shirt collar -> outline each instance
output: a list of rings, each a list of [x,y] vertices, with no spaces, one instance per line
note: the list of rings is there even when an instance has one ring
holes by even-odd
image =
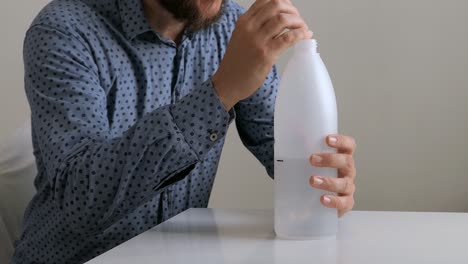
[[[119,4],[119,10],[121,18],[122,27],[125,35],[130,40],[134,39],[138,35],[145,33],[149,31],[154,31],[145,16],[143,7],[142,0],[118,0]],[[226,22],[226,16],[227,10],[232,4],[232,0],[224,0],[222,8],[222,14],[218,20],[213,25],[220,25]],[[186,34],[190,37],[197,33],[186,30]],[[159,39],[164,38],[160,36],[158,32],[155,32]]]
[[[215,25],[222,25],[226,23],[227,21],[227,16],[231,10],[232,6],[233,5],[232,0],[223,0],[222,6],[221,9],[221,15],[217,21],[212,24]]]
[[[142,0],[118,0],[122,26],[124,33],[128,39],[132,40],[137,36],[148,31],[151,31],[152,29],[150,25],[145,16],[143,8]]]

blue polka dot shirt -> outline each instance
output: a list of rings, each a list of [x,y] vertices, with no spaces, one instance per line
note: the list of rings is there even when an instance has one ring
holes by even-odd
[[[230,111],[226,111],[215,92],[210,79],[219,66],[237,19],[245,10],[230,0],[225,1],[220,19],[205,29],[194,32],[186,29],[179,44],[165,38],[152,29],[145,17],[141,0],[54,0],[41,10],[27,31],[24,42],[25,87],[32,114],[33,141],[38,173],[35,182],[37,193],[26,209],[22,235],[17,243],[12,263],[82,263],[118,245],[191,207],[207,207],[226,133],[230,123],[234,120],[243,143],[266,168],[269,175],[273,176],[273,112],[279,77],[274,67],[262,86],[250,97],[240,102]]]

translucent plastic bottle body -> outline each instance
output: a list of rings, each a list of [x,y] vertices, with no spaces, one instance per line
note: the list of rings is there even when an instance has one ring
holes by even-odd
[[[309,157],[314,153],[336,151],[325,144],[326,135],[337,133],[337,111],[335,93],[327,70],[317,51],[317,42],[313,40],[304,40],[295,45],[294,53],[287,65],[283,74],[276,102],[275,115],[275,231],[278,237],[290,239],[323,239],[336,237],[338,220],[336,209],[325,208],[320,202],[320,197],[327,192],[312,188],[309,184],[309,178],[313,175],[336,177],[337,173],[336,169],[314,167],[309,164]]]

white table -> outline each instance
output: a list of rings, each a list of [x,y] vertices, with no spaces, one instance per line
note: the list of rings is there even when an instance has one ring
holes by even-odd
[[[381,264],[390,263],[426,264],[431,263],[443,264],[468,263],[468,214],[458,213],[371,212],[355,211],[350,213],[340,220],[337,240],[319,241],[296,241],[275,239],[273,228],[273,212],[268,210],[191,209],[179,215],[88,262],[90,264],[151,263],[174,264],[183,263],[195,264],[250,263],[254,264],[273,263],[283,264],[318,263],[362,264],[375,263]]]

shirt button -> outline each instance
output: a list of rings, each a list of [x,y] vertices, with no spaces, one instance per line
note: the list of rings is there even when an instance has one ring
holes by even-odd
[[[210,136],[210,140],[213,142],[217,140],[218,139],[218,135],[216,133],[212,133]]]

